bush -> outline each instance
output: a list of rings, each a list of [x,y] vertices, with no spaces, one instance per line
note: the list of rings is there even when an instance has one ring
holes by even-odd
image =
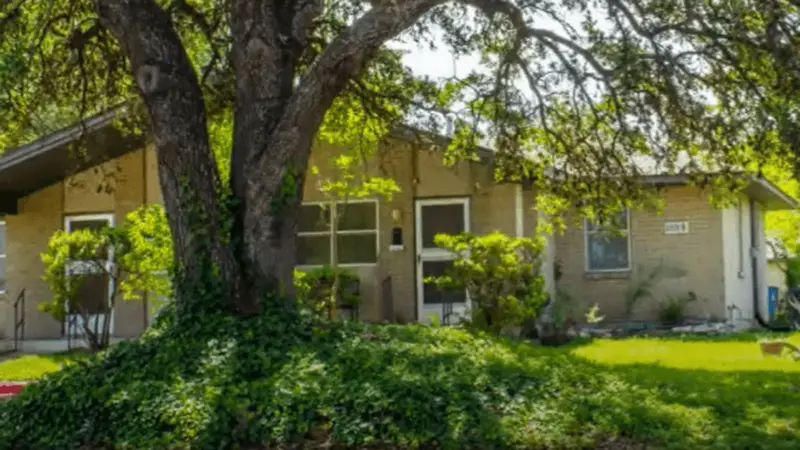
[[[444,448],[533,448],[553,444],[565,445],[593,437],[597,429],[586,425],[587,420],[600,417],[597,425],[607,428],[614,413],[600,406],[605,399],[636,401],[637,392],[625,384],[607,385],[602,378],[564,363],[555,354],[539,353],[531,347],[457,329],[410,326],[368,326],[355,322],[330,322],[314,329],[305,318],[275,309],[252,319],[204,316],[201,327],[188,322],[182,327],[172,325],[172,313],[165,313],[141,340],[121,343],[91,357],[85,364],[72,364],[26,388],[20,395],[0,406],[0,449],[174,449],[261,448],[265,444],[318,442],[321,449],[330,442],[347,446],[388,443],[407,448],[437,444]]]
[[[298,302],[301,308],[308,310],[317,316],[332,318],[333,312],[339,308],[349,308],[356,307],[361,303],[360,290],[360,280],[357,275],[343,269],[334,269],[328,266],[308,271],[294,270],[294,281]],[[334,297],[333,291],[337,274],[339,278],[338,291]]]
[[[50,238],[46,252],[40,256],[45,266],[44,279],[53,294],[51,301],[39,304],[39,309],[49,314],[58,321],[65,321],[69,315],[81,322],[66,321],[71,329],[72,323],[80,323],[81,333],[91,350],[103,349],[109,344],[111,315],[118,300],[140,300],[145,292],[156,298],[167,295],[171,292],[170,280],[167,275],[172,263],[172,250],[170,233],[164,209],[159,205],[147,205],[131,212],[120,226],[95,229],[83,229],[70,232],[59,230]],[[92,276],[104,276],[113,281],[108,304],[92,312],[79,301],[83,284]]]
[[[528,238],[513,238],[497,232],[481,236],[468,233],[456,235],[439,234],[435,238],[435,244],[458,255],[452,266],[441,276],[430,277],[424,281],[445,290],[466,289],[472,304],[472,323],[480,328],[494,332],[498,332],[509,326],[520,326],[528,319],[535,318],[546,298],[544,290],[544,280],[541,274],[541,243],[536,240]]]
[[[658,318],[661,323],[669,325],[677,325],[683,323],[686,317],[686,310],[689,304],[697,300],[697,296],[694,292],[690,292],[687,294],[682,296],[672,297],[663,302],[658,309]]]
[[[784,272],[785,278],[786,288],[791,289],[796,287],[800,287],[800,256],[794,256],[786,259],[786,267]]]
[[[797,441],[796,429],[777,433],[764,428],[761,416],[743,421],[740,412],[756,403],[741,402],[740,381],[717,374],[730,387],[715,404],[699,400],[691,388],[675,393],[675,387],[697,386],[697,380],[709,380],[708,371],[682,371],[644,364],[614,367],[593,363],[570,351],[558,351],[455,327],[397,326],[370,326],[355,322],[311,321],[309,315],[290,314],[281,308],[265,309],[259,317],[237,318],[211,314],[175,325],[173,306],[168,304],[153,327],[139,340],[119,344],[45,377],[0,407],[0,450],[140,450],[237,448],[255,450],[284,448],[305,449],[534,449],[645,448],[625,442],[648,444],[646,448],[793,448]],[[777,391],[753,388],[763,386],[763,373],[746,382],[759,395],[758,411],[769,411]],[[790,388],[792,375],[786,372],[777,386]],[[775,418],[790,424],[791,411]]]

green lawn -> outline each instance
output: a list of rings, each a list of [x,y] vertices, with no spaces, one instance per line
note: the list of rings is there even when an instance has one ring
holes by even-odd
[[[601,370],[618,379],[651,393],[646,401],[674,419],[675,427],[667,431],[675,448],[702,442],[708,443],[708,448],[732,449],[781,448],[800,448],[800,364],[787,357],[762,357],[757,340],[764,335],[750,334],[729,336],[681,338],[635,338],[623,340],[597,340],[571,346],[566,350],[572,355],[598,364]],[[793,334],[785,339],[800,347],[800,334]]]
[[[0,381],[17,381],[34,380],[39,378],[46,374],[59,370],[65,364],[77,360],[86,358],[89,354],[85,351],[79,350],[73,350],[73,351],[55,354],[37,355],[25,355],[13,357],[0,362]]]

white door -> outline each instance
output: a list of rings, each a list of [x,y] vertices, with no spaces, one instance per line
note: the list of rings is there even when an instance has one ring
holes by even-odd
[[[454,324],[467,313],[469,306],[469,299],[466,292],[441,291],[433,285],[424,283],[426,277],[441,275],[453,264],[454,254],[435,245],[434,238],[439,233],[454,234],[470,231],[470,198],[450,198],[446,199],[429,199],[417,200],[415,206],[415,226],[417,277],[417,295],[418,321],[429,324],[432,316],[436,316],[441,324]]]
[[[114,279],[108,275],[113,263],[113,249],[108,249],[99,257],[104,258],[103,262],[105,270],[94,263],[78,260],[70,261],[67,265],[67,275],[79,274],[83,277],[81,285],[75,297],[71,302],[67,302],[66,331],[71,335],[84,335],[84,319],[89,328],[98,331],[102,330],[106,319],[110,320],[109,329],[113,335],[113,310],[109,315],[104,314],[110,309]],[[96,229],[114,225],[114,217],[110,214],[68,216],[65,220],[65,231],[71,232],[83,229]]]

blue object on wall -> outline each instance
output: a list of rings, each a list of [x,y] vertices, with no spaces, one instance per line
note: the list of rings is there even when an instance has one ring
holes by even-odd
[[[768,316],[769,320],[774,320],[778,302],[778,287],[772,286],[768,286]]]

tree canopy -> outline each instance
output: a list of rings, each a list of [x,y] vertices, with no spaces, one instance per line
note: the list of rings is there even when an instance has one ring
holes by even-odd
[[[500,177],[531,180],[542,197],[561,205],[585,205],[591,211],[620,208],[647,198],[636,176],[651,172],[719,173],[715,187],[722,192],[736,186],[740,172],[758,174],[772,164],[793,175],[798,169],[798,125],[800,27],[797,0],[311,0],[9,0],[0,7],[0,148],[10,148],[50,129],[124,103],[156,143],[162,185],[181,282],[219,279],[222,296],[239,313],[257,309],[259,296],[277,284],[291,285],[296,213],[313,140],[317,138],[369,150],[392,127],[407,121],[426,131],[445,132],[447,116],[455,125],[448,158],[467,158],[481,142],[496,151]],[[445,48],[457,55],[480,54],[480,67],[463,76],[437,80],[420,76],[403,65],[401,53],[386,45],[396,37]],[[179,303],[189,304],[188,295],[178,293]]]

